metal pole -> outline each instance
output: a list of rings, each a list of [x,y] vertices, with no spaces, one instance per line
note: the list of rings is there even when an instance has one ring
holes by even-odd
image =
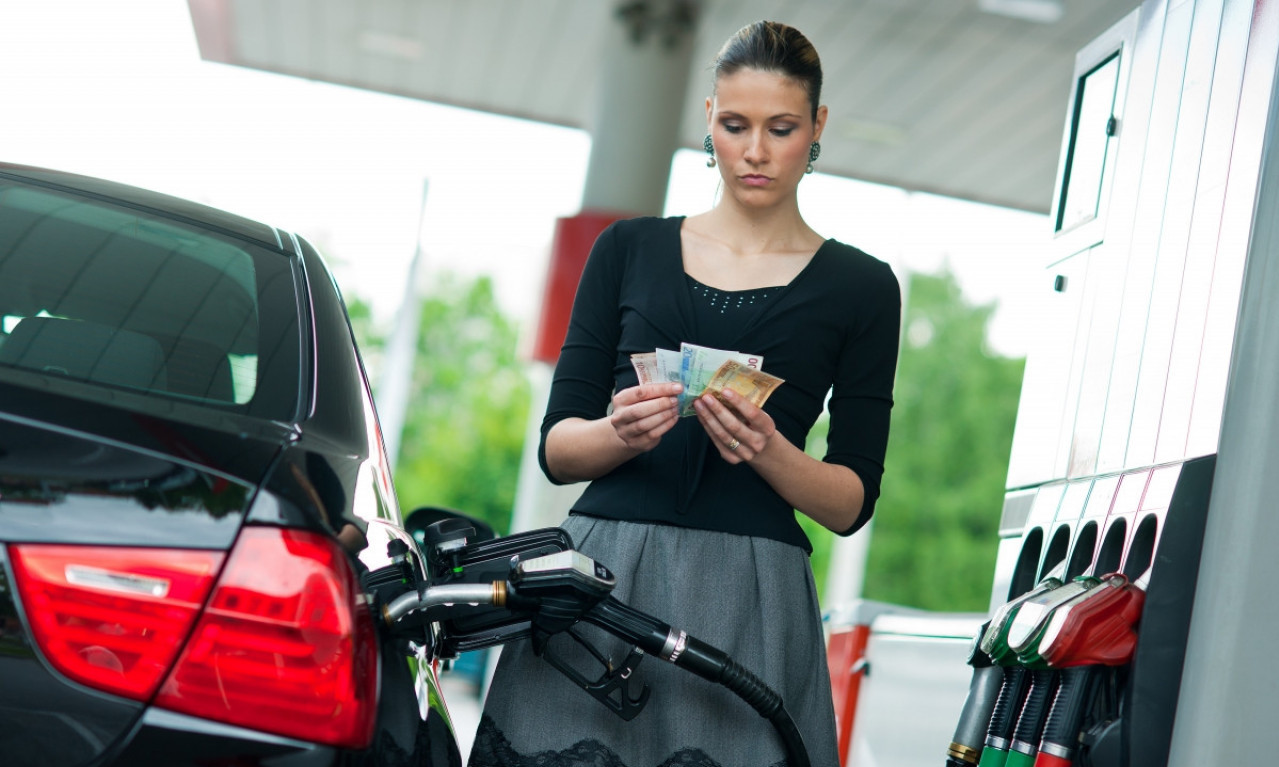
[[[424,179],[414,253],[408,272],[403,296],[391,337],[387,344],[383,366],[376,393],[377,407],[388,459],[391,465],[395,465],[409,401],[420,326],[422,298],[419,287],[423,274],[425,261],[422,243],[429,180]]]

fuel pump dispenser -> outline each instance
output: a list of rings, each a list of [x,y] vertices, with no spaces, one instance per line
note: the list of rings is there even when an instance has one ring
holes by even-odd
[[[1004,666],[1004,680],[992,710],[980,759],[971,759],[977,738],[965,725],[969,706],[980,705],[971,693],[947,761],[948,766],[979,764],[983,767],[1071,767],[1077,750],[1083,719],[1104,669],[1129,664],[1136,646],[1136,625],[1143,607],[1148,572],[1134,583],[1118,572],[1101,577],[1081,576],[1065,583],[1048,577],[1035,589],[1001,607],[986,626],[970,664],[974,665],[974,688],[985,657],[993,665]]]
[[[953,740],[948,750],[947,767],[981,764],[985,767],[1029,766],[1033,761],[1040,735],[1057,680],[1045,664],[1027,664],[1017,651],[1038,636],[1055,607],[1096,586],[1100,581],[1089,576],[1062,581],[1065,565],[1063,561],[1029,591],[1000,606],[978,636],[968,662],[974,669],[973,679]],[[972,724],[984,720],[988,723],[984,728]]]

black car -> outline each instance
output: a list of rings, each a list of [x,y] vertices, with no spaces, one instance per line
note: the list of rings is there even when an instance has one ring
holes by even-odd
[[[389,568],[388,545],[415,546],[402,526],[369,387],[336,283],[314,247],[294,234],[188,201],[101,180],[0,163],[0,765],[445,765],[461,763],[435,674],[432,626],[413,639],[389,636],[375,616],[367,578]]]

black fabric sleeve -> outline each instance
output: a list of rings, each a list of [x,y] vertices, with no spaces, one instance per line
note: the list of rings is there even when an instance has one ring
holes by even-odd
[[[566,485],[551,474],[546,459],[546,435],[555,424],[567,418],[576,417],[591,420],[605,415],[614,390],[614,366],[620,333],[620,291],[624,267],[623,256],[617,245],[617,225],[613,224],[604,230],[596,240],[588,257],[577,289],[566,335],[554,372],[538,449],[538,459],[543,472],[552,483]]]
[[[855,472],[864,486],[864,503],[853,525],[838,534],[847,536],[864,526],[871,518],[879,494],[889,430],[893,386],[897,362],[901,319],[901,296],[899,283],[887,265],[877,264],[876,272],[870,276],[866,300],[868,305],[862,321],[851,327],[841,349],[832,394],[829,402],[830,424],[825,462],[846,466]]]

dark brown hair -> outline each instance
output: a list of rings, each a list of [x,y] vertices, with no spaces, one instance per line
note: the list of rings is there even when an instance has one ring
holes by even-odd
[[[822,80],[820,59],[814,47],[805,36],[793,27],[778,22],[760,21],[744,27],[727,40],[715,58],[713,65],[715,82],[742,69],[750,69],[778,74],[792,79],[804,87],[808,95],[814,121],[817,116]]]

